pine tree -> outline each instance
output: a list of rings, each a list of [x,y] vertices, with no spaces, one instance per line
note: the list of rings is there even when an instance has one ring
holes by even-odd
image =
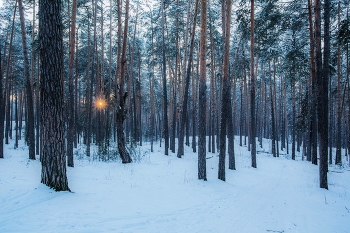
[[[68,182],[66,174],[65,134],[64,136],[65,127],[64,114],[63,108],[64,104],[63,97],[63,84],[62,80],[63,62],[63,50],[61,8],[62,4],[61,0],[54,1],[46,0],[41,0],[39,6],[39,19],[40,23],[39,30],[40,53],[41,67],[40,73],[41,79],[40,95],[41,99],[41,118],[42,126],[41,130],[42,136],[41,161],[42,165],[41,182],[57,191],[69,191]]]
[[[200,45],[200,52],[199,56],[200,70],[199,94],[199,110],[206,110],[206,25],[207,25],[206,21],[207,7],[206,0],[201,0],[201,22]],[[198,125],[199,132],[198,149],[198,178],[200,179],[207,180],[206,173],[206,114],[199,114]]]

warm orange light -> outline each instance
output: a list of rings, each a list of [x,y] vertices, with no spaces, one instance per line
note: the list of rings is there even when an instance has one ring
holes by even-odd
[[[97,99],[96,99],[95,103],[95,107],[100,110],[104,109],[105,107],[106,109],[107,104],[105,100],[103,98],[99,98]]]

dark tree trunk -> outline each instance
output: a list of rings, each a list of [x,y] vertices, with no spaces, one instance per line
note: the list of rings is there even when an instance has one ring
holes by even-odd
[[[23,5],[22,0],[18,0],[19,4],[19,9],[21,25],[22,38],[22,42],[24,58],[24,66],[25,82],[27,101],[27,120],[26,125],[28,145],[29,149],[29,159],[31,159],[35,160],[35,143],[34,112],[33,94],[32,89],[30,77],[30,70],[29,65],[28,52],[26,36],[25,22]]]
[[[316,101],[316,76],[315,71],[316,73],[315,64],[315,45],[314,28],[314,24],[312,18],[312,4],[311,0],[308,0],[308,6],[309,24],[310,46],[310,62],[311,84],[311,91],[310,95],[311,97],[309,102],[310,106],[310,118],[311,122],[310,127],[310,148],[309,153],[310,151],[311,160],[313,164],[317,164],[317,126],[316,107],[315,105]]]
[[[271,111],[271,115],[272,123],[271,121],[272,127],[272,151],[273,157],[276,157],[276,135],[275,122],[274,105],[273,97],[272,82],[270,62],[269,61],[269,65],[270,81],[270,95]]]
[[[69,110],[68,111],[68,121],[67,144],[67,152],[68,166],[73,167],[74,167],[73,151],[75,126],[74,124],[75,120],[74,118],[75,114],[74,109],[75,100],[74,95],[74,60],[76,32],[76,16],[77,2],[78,1],[74,0],[72,2],[72,15],[70,32],[69,51],[69,83],[68,88],[69,92],[68,105]]]
[[[216,114],[215,95],[215,71],[214,46],[214,42],[212,30],[212,26],[210,26],[211,53],[211,69],[210,88],[210,96],[211,94],[210,101],[210,106],[211,112],[210,110],[211,118],[210,116],[211,122],[210,120],[209,126],[211,129],[211,139],[212,137],[211,144],[211,152],[214,153],[215,153],[215,122]]]
[[[295,146],[296,142],[295,143],[296,137],[296,127],[295,123],[296,115],[296,110],[295,89],[295,82],[294,80],[291,82],[292,100],[292,133],[291,131],[292,135],[292,160],[295,160],[295,150],[296,150]],[[294,77],[292,78],[294,79]]]
[[[90,28],[90,24],[88,24],[88,33],[87,58],[86,80],[86,103],[87,101],[86,108],[87,114],[86,118],[85,127],[85,135],[84,135],[86,146],[86,156],[90,156],[91,133],[91,117],[92,111],[91,113],[92,105],[91,101],[92,97],[92,88],[91,90],[92,84],[92,80],[90,72],[91,64],[91,60],[90,56],[91,52],[91,47],[90,45],[91,41]]]
[[[164,136],[165,144],[164,142],[165,151],[165,155],[168,155],[169,145],[169,134],[168,119],[168,115],[167,90],[166,71],[166,64],[165,49],[166,51],[165,44],[165,2],[163,2],[162,5],[162,43],[163,47],[162,52],[162,71],[163,91],[163,106],[164,110],[163,117],[164,123],[163,121],[164,131]]]
[[[39,6],[39,18],[40,24],[39,28],[40,32],[39,37],[40,46],[41,72],[41,84],[40,88],[41,102],[42,143],[41,156],[42,167],[41,182],[57,191],[69,191],[68,180],[66,174],[66,166],[64,124],[64,97],[62,77],[63,65],[63,50],[61,10],[62,2],[59,0],[55,1],[45,0],[41,0]]]
[[[200,45],[199,63],[200,67],[199,94],[198,92],[199,101],[198,104],[199,104],[198,108],[203,114],[198,114],[198,126],[199,134],[198,132],[199,137],[198,142],[198,179],[207,180],[206,171],[206,114],[203,113],[207,111],[206,110],[206,26],[207,4],[206,0],[201,0],[201,16],[200,18],[201,22]]]
[[[198,93],[199,95],[199,91],[198,89],[200,80],[199,66],[200,60],[200,56],[198,56],[197,69],[196,75],[196,79],[192,79],[192,148],[194,153],[198,152],[197,151],[197,141],[196,139],[197,133],[197,95],[199,100],[199,98]]]
[[[231,86],[230,88],[229,67],[229,55],[230,45],[229,47],[230,39],[229,41],[230,35],[230,24],[231,4],[231,0],[222,2],[223,12],[224,45],[223,66],[222,94],[221,103],[221,112],[220,135],[220,147],[219,160],[218,179],[225,181],[225,168],[226,146],[226,141],[228,118],[232,118],[232,110],[230,102],[230,94]]]
[[[230,0],[226,1],[225,18],[225,27],[226,25],[225,34],[226,34],[225,39],[225,47],[224,68],[224,76],[225,78],[226,76],[229,81],[228,103],[227,110],[227,127],[228,147],[229,165],[229,169],[234,170],[235,170],[235,165],[234,144],[234,137],[233,122],[232,109],[231,92],[230,67],[229,53],[230,47],[230,36],[231,14],[231,10],[232,2],[233,1]]]
[[[255,102],[255,83],[256,85],[254,70],[254,0],[251,0],[251,25],[250,44],[251,48],[250,49],[250,88],[251,105],[250,106],[250,118],[251,136],[250,134],[251,142],[251,151],[252,167],[256,168],[257,167],[256,158],[256,129]]]
[[[18,132],[18,88],[16,88],[15,101],[15,140],[14,149],[17,149],[18,147],[18,139],[19,141]]]
[[[329,75],[329,95],[329,131],[329,157],[328,161],[330,165],[331,164],[333,163],[333,121],[334,123],[333,118],[334,113],[333,108],[333,100],[332,87],[331,76]]]
[[[176,109],[177,99],[177,89],[178,75],[179,55],[178,51],[179,47],[179,33],[178,29],[179,21],[178,12],[177,10],[176,25],[176,44],[175,61],[175,65],[173,83],[171,88],[172,88],[173,97],[172,98],[172,108],[173,106],[172,113],[171,131],[170,144],[170,150],[174,153],[175,153],[176,131],[176,119],[177,115],[176,113],[177,107]],[[178,0],[176,1],[177,7],[179,7],[179,2]]]
[[[3,148],[4,148],[3,142],[4,142],[3,138],[4,132],[4,122],[3,105],[3,87],[2,83],[3,79],[3,69],[2,52],[2,43],[0,43],[0,111],[1,109],[0,118],[0,158],[4,158]]]
[[[328,189],[327,173],[328,171],[328,88],[329,70],[330,48],[330,39],[329,24],[330,18],[329,14],[330,8],[330,0],[325,0],[324,13],[324,56],[323,71],[322,69],[321,36],[321,4],[320,0],[316,0],[315,16],[315,20],[316,50],[316,75],[318,82],[318,130],[320,143],[319,146],[320,163],[319,161],[320,188]]]
[[[128,163],[132,162],[132,160],[125,146],[125,138],[124,129],[123,125],[126,118],[127,112],[127,110],[125,106],[126,98],[128,97],[128,93],[124,91],[125,79],[125,68],[127,60],[126,59],[127,36],[128,31],[129,9],[129,0],[127,0],[125,10],[126,8],[125,17],[125,23],[124,28],[123,43],[122,52],[120,62],[121,60],[120,69],[120,75],[119,98],[119,105],[117,108],[117,128],[118,146],[118,150],[122,160],[122,163]]]
[[[154,90],[154,56],[154,48],[153,41],[154,37],[153,26],[153,17],[151,12],[151,33],[152,37],[151,42],[151,55],[152,59],[151,64],[152,67],[150,68],[152,69],[150,81],[150,103],[151,107],[150,126],[150,130],[151,148],[151,152],[153,152],[153,144],[154,140],[156,115],[155,110]]]
[[[336,147],[335,164],[341,165],[342,164],[341,153],[341,139],[342,141],[341,132],[341,117],[342,113],[341,94],[341,59],[340,44],[338,41],[337,56],[337,79],[338,77],[337,86],[337,111],[336,118],[337,116],[336,123]],[[340,4],[338,1],[338,28],[339,30],[340,20]]]

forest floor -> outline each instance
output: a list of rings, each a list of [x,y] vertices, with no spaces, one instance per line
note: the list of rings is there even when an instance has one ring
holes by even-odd
[[[226,170],[226,183],[217,179],[218,167],[218,154],[207,153],[207,181],[197,180],[197,154],[193,153],[191,148],[185,146],[185,156],[181,159],[177,158],[175,153],[165,157],[163,147],[155,146],[155,151],[150,153],[150,144],[134,149],[134,162],[130,164],[123,164],[118,160],[104,162],[99,160],[95,151],[92,157],[85,157],[83,146],[76,150],[75,167],[67,170],[69,186],[72,192],[56,192],[40,183],[41,165],[39,160],[29,160],[27,147],[22,144],[18,149],[13,149],[13,143],[5,146],[5,158],[0,160],[0,232],[119,232],[192,232],[234,232],[245,233],[276,232],[335,233],[350,232],[350,169],[345,156],[343,167],[330,165],[328,176],[329,190],[319,189],[319,172],[318,167],[302,159],[299,153],[295,161],[282,150],[279,158],[274,158],[269,152],[269,143],[265,140],[264,149],[258,147],[257,170],[251,167],[250,153],[246,147],[240,147],[235,143],[236,166],[237,170]]]

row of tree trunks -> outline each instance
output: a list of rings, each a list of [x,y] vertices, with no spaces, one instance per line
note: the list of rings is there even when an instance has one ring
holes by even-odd
[[[187,120],[188,115],[187,112],[189,89],[189,85],[190,81],[193,58],[194,43],[195,33],[196,22],[198,9],[198,4],[199,0],[196,0],[195,3],[194,14],[193,27],[191,33],[190,49],[186,72],[185,75],[185,81],[184,96],[182,106],[180,125],[179,135],[178,140],[178,148],[177,157],[180,158],[184,155],[184,142],[185,124]]]
[[[24,15],[24,10],[22,0],[18,0],[21,25],[22,38],[22,42],[24,58],[24,72],[25,80],[27,107],[26,129],[28,148],[29,146],[29,159],[31,159],[35,160],[35,136],[34,119],[35,121],[34,114],[34,105],[32,87],[31,83],[28,53],[27,43],[26,36],[25,20]]]

